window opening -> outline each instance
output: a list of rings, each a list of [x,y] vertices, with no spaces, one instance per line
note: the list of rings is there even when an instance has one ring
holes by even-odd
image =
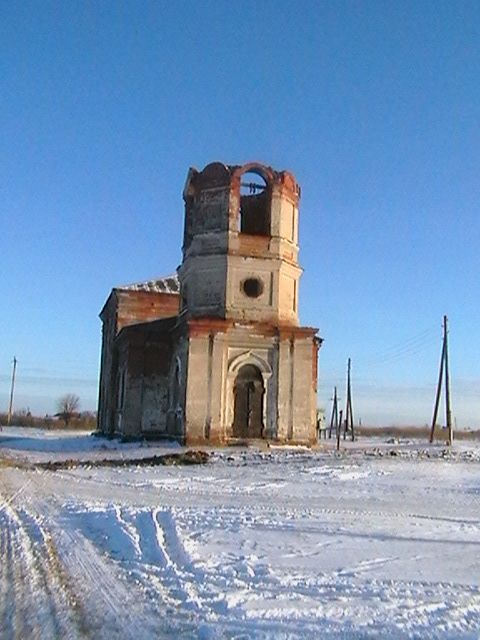
[[[263,290],[263,283],[257,278],[249,278],[243,281],[242,286],[244,293],[249,297],[254,298],[258,298],[262,294]]]

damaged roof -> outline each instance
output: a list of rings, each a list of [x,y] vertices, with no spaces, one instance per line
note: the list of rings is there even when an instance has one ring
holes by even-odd
[[[177,273],[161,278],[147,281],[134,283],[120,286],[115,288],[119,290],[141,291],[163,293],[179,293],[180,289],[179,281]]]

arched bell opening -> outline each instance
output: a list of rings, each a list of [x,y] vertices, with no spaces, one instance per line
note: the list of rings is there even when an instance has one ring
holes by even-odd
[[[239,231],[246,234],[267,236],[270,235],[270,214],[271,196],[269,186],[265,178],[259,170],[252,169],[242,174],[240,180],[240,194]]]
[[[234,405],[233,438],[259,438],[263,437],[264,426],[263,421],[263,409],[265,390],[263,378],[261,371],[255,365],[249,364],[245,364],[239,370],[236,377],[234,385]]]

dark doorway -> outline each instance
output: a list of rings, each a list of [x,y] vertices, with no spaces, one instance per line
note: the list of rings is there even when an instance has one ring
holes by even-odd
[[[237,438],[261,438],[263,434],[263,408],[264,390],[263,379],[260,371],[255,365],[244,365],[240,369],[237,375],[234,388],[234,413],[233,436]]]

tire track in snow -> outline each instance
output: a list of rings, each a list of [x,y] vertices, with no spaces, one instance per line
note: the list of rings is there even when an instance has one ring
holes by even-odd
[[[67,636],[73,638],[86,637],[65,591],[65,586],[59,578],[52,552],[43,534],[26,515],[9,504],[1,511],[0,518],[3,554],[2,571],[2,601],[0,614],[2,638],[41,638],[46,637],[57,638]]]
[[[205,593],[201,596],[199,593],[199,587],[208,583],[203,572],[196,568],[191,558],[188,554],[179,537],[175,520],[171,512],[167,510],[155,510],[153,516],[157,530],[157,536],[162,545],[165,556],[168,560],[171,568],[177,579],[181,585],[186,597],[186,601],[194,609],[198,611],[204,608],[211,608],[215,604],[212,600],[212,594]]]
[[[138,620],[142,619],[142,630],[146,637],[167,637],[165,621],[144,615],[146,610],[143,592],[134,584],[127,581],[123,572],[113,563],[99,553],[97,547],[63,516],[63,504],[52,493],[45,497],[42,474],[38,473],[30,487],[37,514],[29,513],[24,509],[16,510],[11,504],[0,511],[0,540],[10,561],[1,563],[2,585],[8,585],[8,591],[0,602],[0,640],[43,640],[47,638],[66,638],[70,640],[94,638],[98,640],[119,637],[125,639],[138,637]],[[48,532],[41,523],[49,522]]]
[[[150,580],[152,574],[157,577],[156,586],[166,601],[175,606],[181,605],[186,610],[197,612],[201,609],[203,604],[196,591],[195,584],[199,579],[188,556],[180,542],[177,535],[175,521],[170,513],[156,508],[152,510],[141,510],[133,512],[122,510],[121,515],[121,522],[124,527],[127,523],[130,534],[137,539],[140,552],[138,561],[135,568],[143,579]],[[137,533],[132,534],[133,527]]]
[[[42,513],[47,513],[51,521],[56,522],[55,535],[60,548],[64,551],[65,566],[72,579],[77,585],[77,591],[88,614],[88,631],[95,639],[117,637],[126,638],[136,638],[138,634],[138,619],[144,617],[145,605],[142,593],[138,593],[136,586],[127,580],[123,571],[119,570],[118,565],[105,554],[101,554],[97,546],[77,528],[68,516],[59,516],[62,507],[56,503],[55,497],[48,502],[43,502]],[[145,615],[143,631],[146,635],[160,633],[162,625],[156,622],[154,629]]]
[[[182,610],[182,619],[187,614],[188,619],[217,620],[229,612],[223,589],[219,589],[212,580],[212,575],[206,573],[193,562],[180,537],[174,513],[167,509],[121,509],[115,508],[120,526],[128,528],[130,538],[138,539],[139,552],[136,560],[128,563],[132,568],[132,573],[151,590],[156,590],[156,599],[161,598],[169,607],[168,613],[170,618],[176,618],[178,610]]]
[[[14,563],[12,559],[12,553],[11,532],[4,514],[0,514],[0,544],[1,550],[0,577],[0,631],[7,637],[13,637],[15,627],[14,622],[16,610],[16,601],[13,591],[15,583],[14,572]]]
[[[102,517],[112,515],[122,533],[127,536],[134,551],[126,562],[113,557],[109,550],[109,546],[117,536],[117,527],[107,528],[107,544],[99,547],[94,532],[87,532],[81,523],[85,524],[84,511],[92,513],[89,504],[75,502],[71,503],[71,509],[66,509],[60,491],[58,497],[55,493],[56,487],[39,472],[36,481],[30,485],[31,491],[30,499],[43,520],[48,521],[67,574],[75,584],[78,597],[88,615],[88,634],[96,640],[116,637],[137,639],[139,631],[139,620],[141,620],[143,637],[167,638],[174,637],[186,637],[193,638],[192,621],[188,616],[176,616],[172,621],[167,612],[169,599],[162,596],[171,593],[171,589],[162,584],[163,580],[150,568],[145,575],[142,554],[135,570],[131,572],[132,560],[139,551],[142,531],[129,524],[131,511],[109,506],[93,509]],[[178,600],[169,608],[176,614]],[[153,519],[150,515],[155,541],[156,535]],[[76,637],[72,634],[67,634],[68,639]],[[152,590],[152,582],[157,586]],[[82,637],[89,637],[86,632]]]
[[[126,579],[113,569],[136,566],[136,575],[142,575],[142,584],[155,583],[152,595],[173,594],[178,585],[184,590],[176,590],[178,610],[170,613],[179,625],[189,580],[193,582],[199,601],[199,608],[185,611],[189,620],[202,621],[214,611],[213,592],[219,590],[223,579],[230,606],[226,615],[218,618],[218,628],[239,630],[244,625],[246,637],[253,628],[258,639],[262,630],[267,630],[271,637],[295,637],[298,622],[298,637],[316,637],[315,625],[338,630],[339,638],[349,631],[357,637],[457,637],[462,633],[473,639],[480,628],[479,589],[443,582],[435,583],[380,579],[364,580],[369,564],[357,565],[359,575],[326,573],[313,575],[306,567],[304,575],[277,567],[272,554],[266,556],[276,572],[272,579],[254,572],[258,567],[243,551],[230,545],[231,562],[228,568],[215,561],[215,534],[209,539],[212,544],[202,549],[202,536],[213,523],[220,537],[229,535],[229,529],[258,528],[261,535],[266,524],[281,536],[286,531],[314,534],[323,533],[318,527],[340,519],[321,516],[343,514],[355,522],[362,514],[367,518],[377,515],[403,519],[410,518],[442,520],[443,506],[432,518],[412,513],[392,513],[403,505],[392,503],[392,511],[348,508],[332,509],[311,508],[311,503],[300,503],[298,509],[292,502],[288,508],[272,504],[272,497],[265,496],[262,506],[251,504],[236,506],[239,518],[228,518],[228,509],[219,509],[210,519],[203,514],[198,520],[200,558],[208,553],[216,566],[205,566],[189,542],[192,532],[185,523],[185,505],[183,499],[191,488],[183,487],[172,510],[165,506],[162,510],[148,509],[130,486],[129,492],[115,490],[119,502],[141,504],[151,528],[150,542],[160,550],[151,554],[148,564],[143,561],[139,534],[131,515],[136,508],[116,507],[106,503],[112,499],[112,490],[106,499],[98,492],[91,493],[83,505],[77,495],[71,500],[72,510],[88,509],[88,500],[109,516],[118,511],[118,526],[129,531],[135,554],[128,555],[129,560],[116,557],[112,560],[99,550],[85,530],[78,531],[64,514],[63,504],[53,507],[53,499],[44,491],[38,497],[45,500],[51,508],[51,518],[81,545],[80,555],[91,554],[93,563],[103,563],[98,579],[96,598],[101,598],[103,583],[109,578],[102,571],[113,572],[119,582]],[[124,623],[127,614],[118,608],[117,596],[124,594],[123,609],[131,608],[133,600],[141,595],[141,587],[131,580],[127,594],[124,583],[114,597],[114,608],[106,613],[108,621],[115,615]],[[475,526],[476,509],[469,509],[470,518],[464,521],[468,526]],[[410,511],[428,509],[427,502],[408,505]],[[131,637],[132,626],[128,623],[117,636]],[[161,614],[166,598],[158,597],[158,610]],[[256,532],[247,532],[247,542],[257,539]],[[167,497],[157,493],[154,497],[156,505]],[[79,577],[91,586],[91,578],[80,573]],[[53,490],[58,497],[62,491],[52,481]],[[136,625],[144,622],[137,611]],[[332,540],[336,531],[324,531]],[[192,512],[199,513],[199,505],[194,503]],[[187,530],[190,534],[182,541],[182,532]],[[101,481],[111,483],[107,473]],[[104,550],[115,543],[106,541]],[[92,617],[97,620],[97,612],[92,608]],[[276,627],[280,635],[270,635]],[[226,637],[214,633],[207,637]],[[187,637],[199,637],[192,633]]]

